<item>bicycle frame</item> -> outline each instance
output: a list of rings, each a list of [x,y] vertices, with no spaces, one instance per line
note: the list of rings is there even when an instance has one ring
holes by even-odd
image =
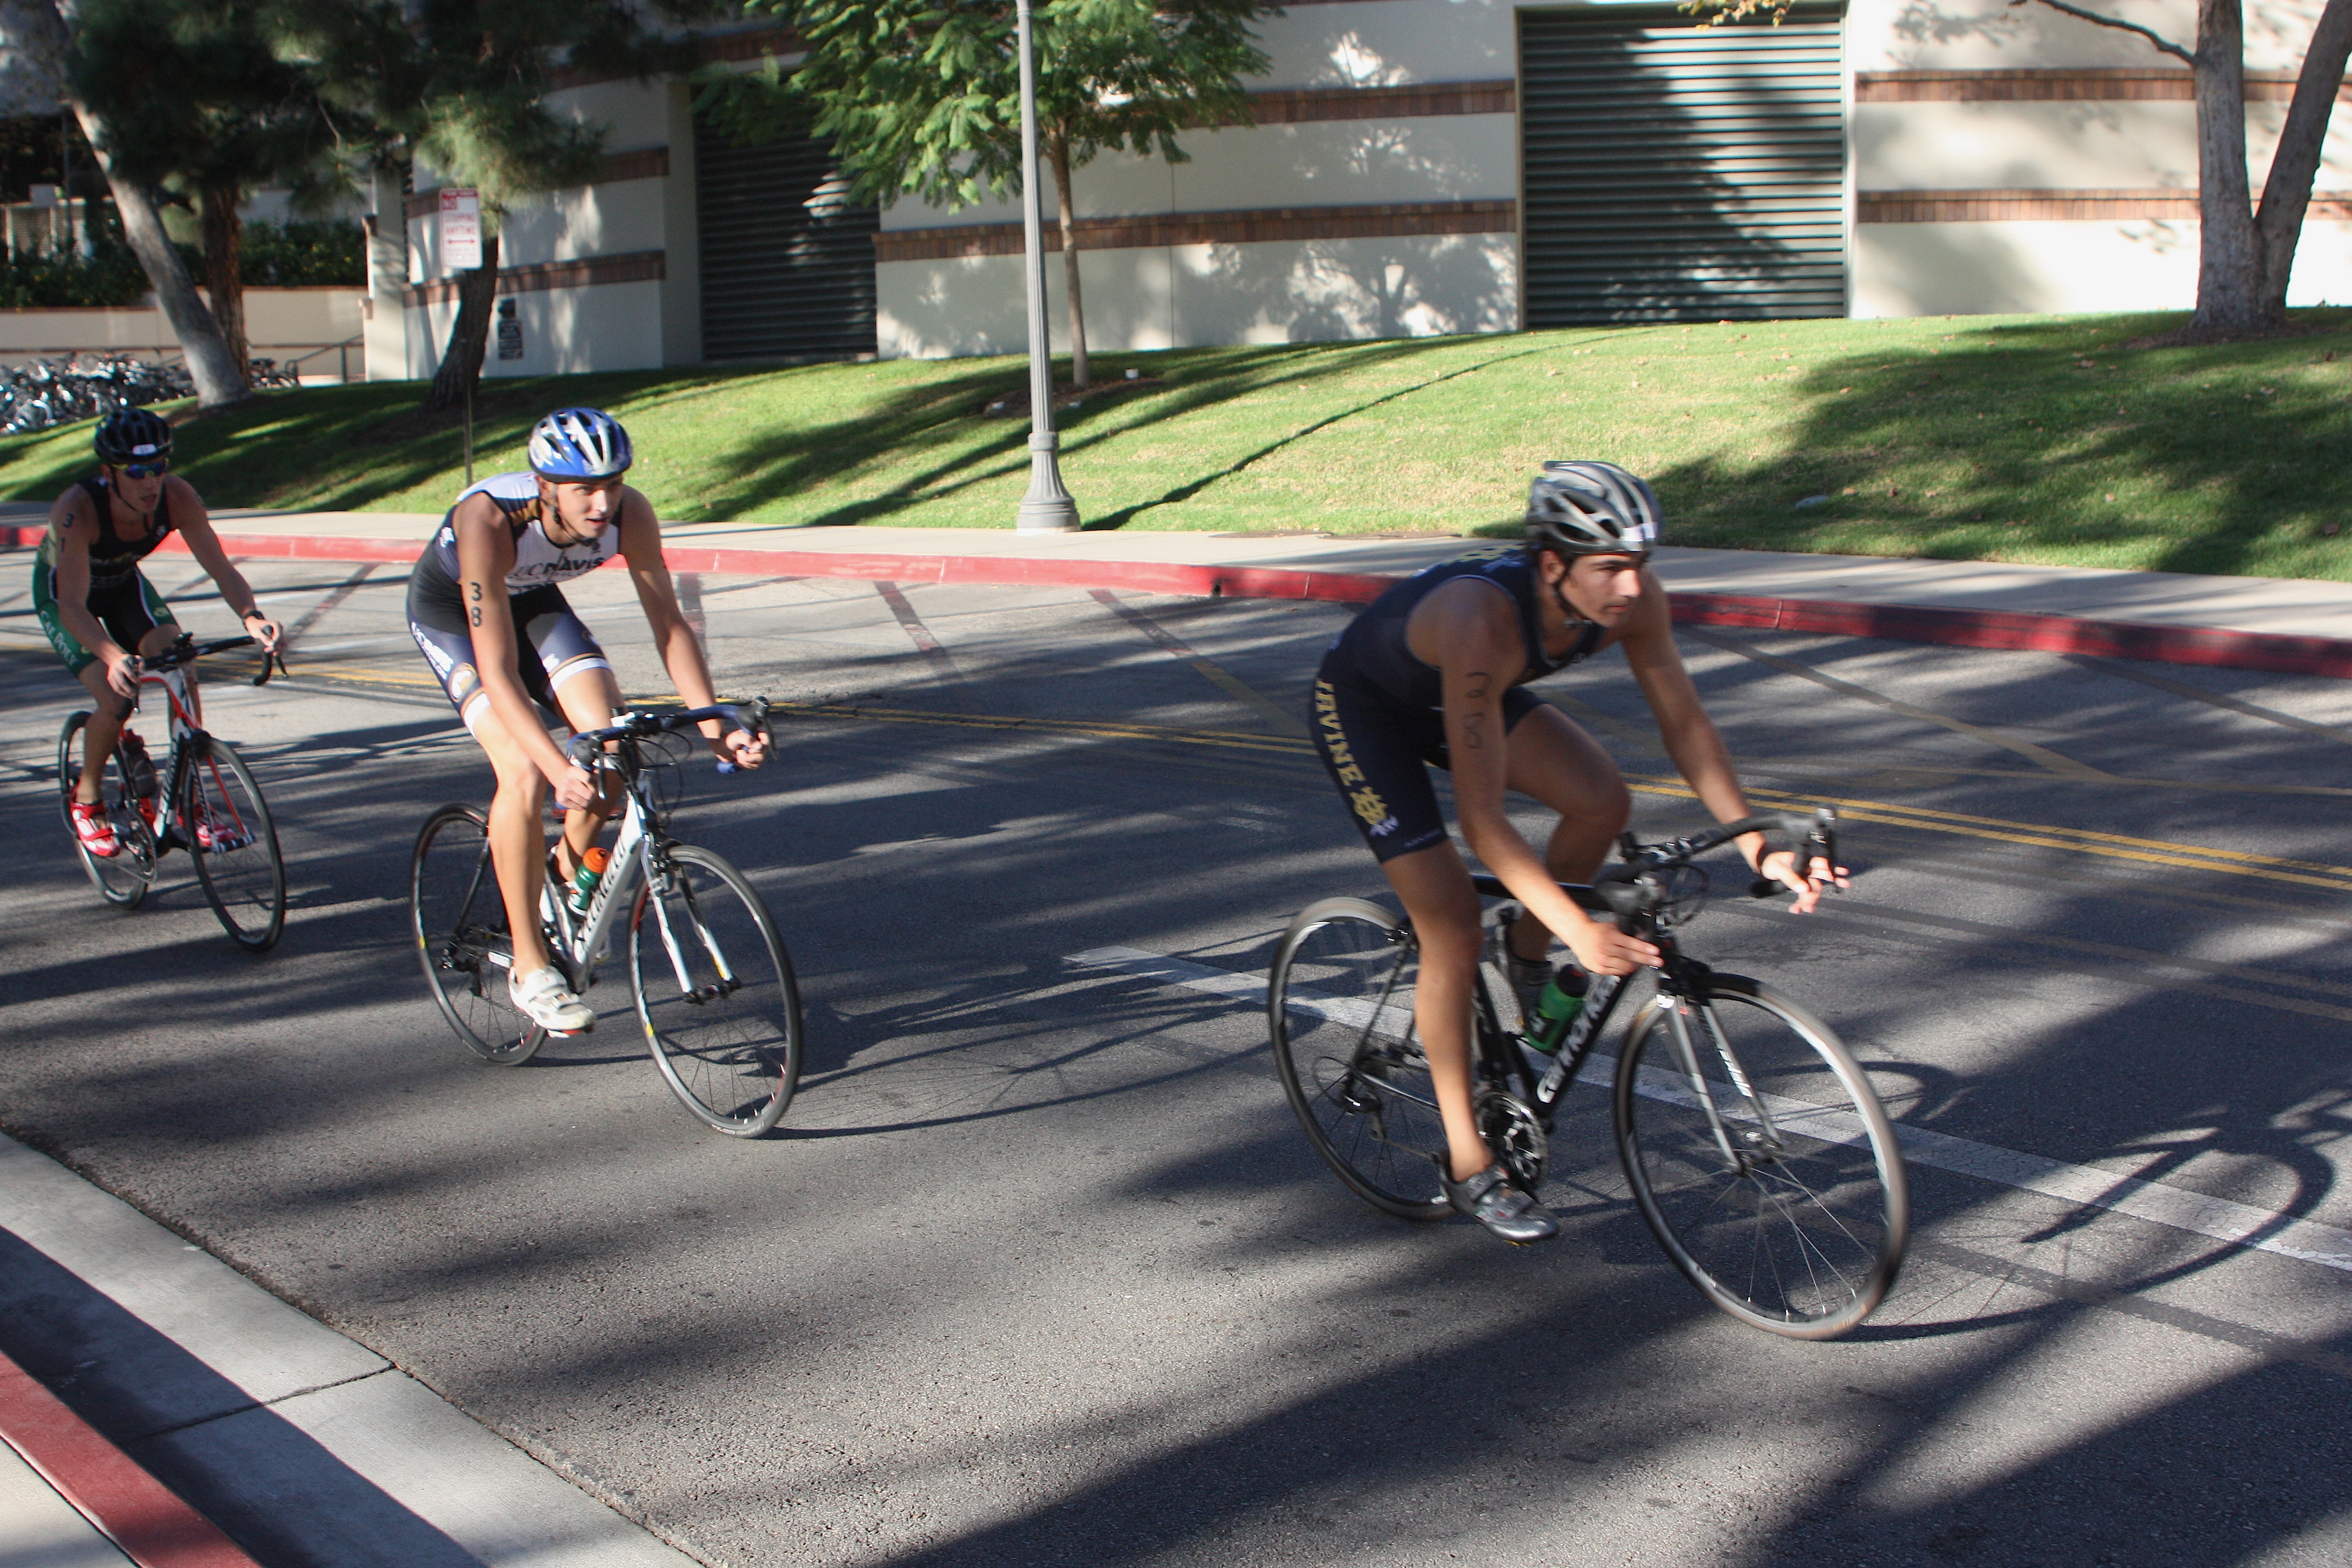
[[[669,839],[653,798],[651,780],[635,752],[638,742],[632,737],[619,742],[632,753],[625,761],[605,752],[594,759],[593,771],[612,773],[623,778],[625,805],[614,850],[584,912],[576,912],[551,881],[548,889],[562,954],[574,968],[575,989],[583,991],[593,982],[595,966],[625,896],[634,896],[641,876],[656,895],[668,891],[668,872],[664,854]],[[657,896],[649,900],[659,935],[682,994],[698,994],[690,980],[691,968],[672,928],[668,899]],[[722,989],[733,990],[738,981],[717,937],[696,915],[696,931],[719,973]]]

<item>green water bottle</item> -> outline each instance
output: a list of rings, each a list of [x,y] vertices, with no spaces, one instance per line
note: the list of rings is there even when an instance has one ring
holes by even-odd
[[[571,907],[575,913],[586,915],[597,887],[609,866],[609,855],[600,847],[592,847],[583,853],[574,875],[570,900]]]
[[[1534,1018],[1526,1037],[1528,1047],[1547,1054],[1556,1054],[1584,1005],[1581,984],[1573,994],[1563,987],[1563,977],[1571,976],[1580,983],[1583,978],[1564,968],[1556,972],[1540,994],[1536,1006]]]

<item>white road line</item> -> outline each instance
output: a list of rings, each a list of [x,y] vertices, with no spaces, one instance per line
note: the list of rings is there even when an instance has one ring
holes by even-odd
[[[1930,1130],[1897,1123],[1897,1132],[1907,1162],[2090,1207],[2095,1207],[2242,1247],[2352,1273],[2352,1231],[2107,1171],[2017,1152]],[[1263,1007],[1265,994],[1265,977],[1242,974],[1127,947],[1103,947],[1068,956],[1073,964],[1118,971]],[[1863,1132],[1856,1119],[1776,1100],[1769,1107],[1775,1115],[1806,1113],[1813,1120],[1807,1131],[1827,1140],[1859,1142]],[[1640,1092],[1663,1099],[1687,1094],[1687,1089],[1665,1075],[1645,1073]],[[1580,1080],[1599,1087],[1611,1065],[1596,1056]],[[1349,1021],[1336,1006],[1324,1016]]]

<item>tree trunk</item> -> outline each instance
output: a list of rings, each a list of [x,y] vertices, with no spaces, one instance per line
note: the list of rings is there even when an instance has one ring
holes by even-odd
[[[2283,323],[2294,255],[2322,153],[2329,119],[2352,47],[2352,0],[2328,0],[2314,31],[2268,175],[2256,220],[2262,270],[2261,315],[2266,324]]]
[[[2254,331],[2263,325],[2263,253],[2256,240],[2245,150],[2242,0],[2200,0],[2198,44],[2194,67],[2200,161],[2200,270],[2196,310],[2189,330],[2196,333],[2235,336]]]
[[[1045,139],[1045,150],[1056,188],[1066,281],[1074,389],[1084,390],[1090,384],[1090,367],[1086,336],[1067,137],[1050,132]]]
[[[499,235],[487,222],[482,237],[483,265],[458,276],[459,307],[444,355],[421,410],[430,413],[460,407],[481,374],[495,299],[499,267]]]
[[[241,247],[241,220],[237,209],[239,193],[234,188],[208,187],[200,193],[203,250],[212,310],[226,346],[239,373],[249,384],[251,372],[249,347],[242,305]]]
[[[232,354],[215,320],[190,279],[181,255],[169,240],[153,201],[143,188],[130,181],[117,178],[103,146],[103,125],[77,100],[72,105],[102,169],[106,171],[126,239],[157,295],[158,302],[181,345],[203,409],[235,405],[251,395],[240,354]]]
[[[202,408],[220,407],[244,399],[250,392],[237,362],[231,357],[212,316],[189,279],[180,255],[170,243],[149,192],[128,180],[117,178],[106,151],[103,122],[78,100],[66,99],[109,182],[127,240],[154,290],[167,321],[182,346]],[[16,11],[36,36],[26,40],[32,47],[53,56],[60,73],[79,0],[50,0],[50,4],[26,4]]]

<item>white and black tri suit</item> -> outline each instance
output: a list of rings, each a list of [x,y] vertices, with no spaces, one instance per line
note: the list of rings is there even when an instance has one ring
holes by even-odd
[[[486,496],[503,512],[515,545],[515,561],[505,580],[515,638],[516,667],[525,692],[543,707],[554,710],[553,690],[564,681],[585,671],[611,668],[604,650],[565,601],[561,584],[605,564],[621,548],[618,515],[593,540],[563,547],[548,539],[536,475],[528,471],[488,478],[460,494],[412,572],[406,601],[410,631],[450,700],[470,729],[488,699],[474,663],[476,654],[462,597],[454,520],[456,506],[475,495]]]
[[[1588,621],[1568,652],[1554,658],[1544,648],[1537,595],[1543,591],[1531,552],[1519,546],[1476,551],[1415,574],[1384,592],[1339,634],[1327,652],[1315,684],[1314,742],[1368,845],[1381,861],[1430,847],[1446,839],[1447,828],[1426,768],[1450,768],[1444,721],[1441,672],[1412,653],[1406,626],[1413,611],[1433,590],[1465,577],[1484,583],[1512,599],[1525,647],[1525,664],[1501,696],[1506,733],[1540,703],[1524,684],[1581,661],[1599,650],[1605,636],[1602,626]]]

